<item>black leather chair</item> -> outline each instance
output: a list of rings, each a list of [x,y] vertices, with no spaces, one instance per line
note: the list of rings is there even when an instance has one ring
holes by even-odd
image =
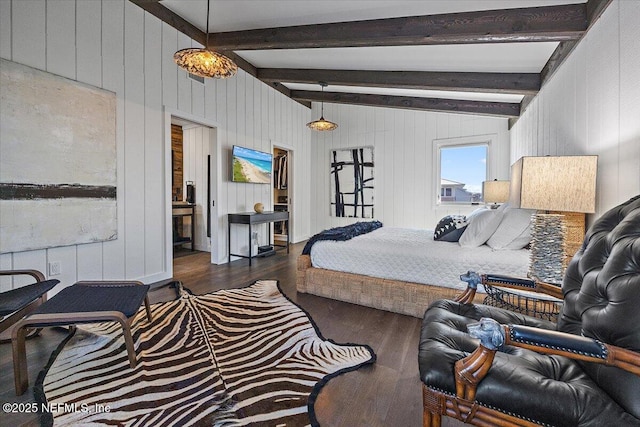
[[[640,195],[602,215],[587,232],[583,245],[568,266],[562,287],[564,302],[557,324],[495,307],[444,300],[437,301],[429,307],[424,316],[419,347],[419,369],[423,384],[424,426],[440,426],[442,414],[474,425],[625,426],[640,426]]]

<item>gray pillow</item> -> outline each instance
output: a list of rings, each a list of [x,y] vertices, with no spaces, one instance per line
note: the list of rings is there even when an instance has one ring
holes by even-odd
[[[434,240],[439,241],[458,242],[468,223],[465,216],[461,215],[448,215],[441,219],[436,226],[434,233]]]
[[[466,218],[471,221],[460,238],[459,242],[460,246],[467,247],[477,247],[487,242],[497,229],[502,219],[504,210],[504,205],[495,210],[491,209],[476,210]]]
[[[496,250],[513,250],[522,249],[530,243],[531,235],[532,214],[534,214],[536,210],[520,209],[507,207],[504,213],[503,219],[494,233],[487,241],[487,245]]]

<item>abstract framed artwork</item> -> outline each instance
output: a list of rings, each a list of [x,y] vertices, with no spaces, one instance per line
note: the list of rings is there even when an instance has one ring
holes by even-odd
[[[117,239],[116,160],[116,97],[114,93],[2,59],[0,63],[0,118],[2,125],[0,129],[0,253],[16,252]]]
[[[374,212],[374,152],[373,147],[359,147],[355,148],[332,150],[330,154],[330,188],[331,194],[330,207],[331,215],[337,217],[368,218],[373,218]]]

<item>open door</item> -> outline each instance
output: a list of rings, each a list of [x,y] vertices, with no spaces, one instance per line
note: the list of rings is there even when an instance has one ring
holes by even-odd
[[[293,192],[292,172],[293,164],[293,151],[284,147],[273,145],[273,211],[289,211],[289,219],[288,223],[283,221],[274,223],[273,228],[273,235],[274,243],[285,244],[288,237],[290,242],[293,228],[293,202],[292,198]]]

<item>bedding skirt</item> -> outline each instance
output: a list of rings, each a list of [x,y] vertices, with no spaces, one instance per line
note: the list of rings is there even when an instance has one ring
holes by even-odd
[[[356,304],[415,317],[422,318],[427,307],[433,302],[440,299],[453,299],[463,292],[457,289],[389,279],[385,279],[312,267],[310,255],[300,255],[297,261],[296,286],[298,292],[311,294],[332,299]],[[474,302],[481,303],[485,295],[477,293]]]

